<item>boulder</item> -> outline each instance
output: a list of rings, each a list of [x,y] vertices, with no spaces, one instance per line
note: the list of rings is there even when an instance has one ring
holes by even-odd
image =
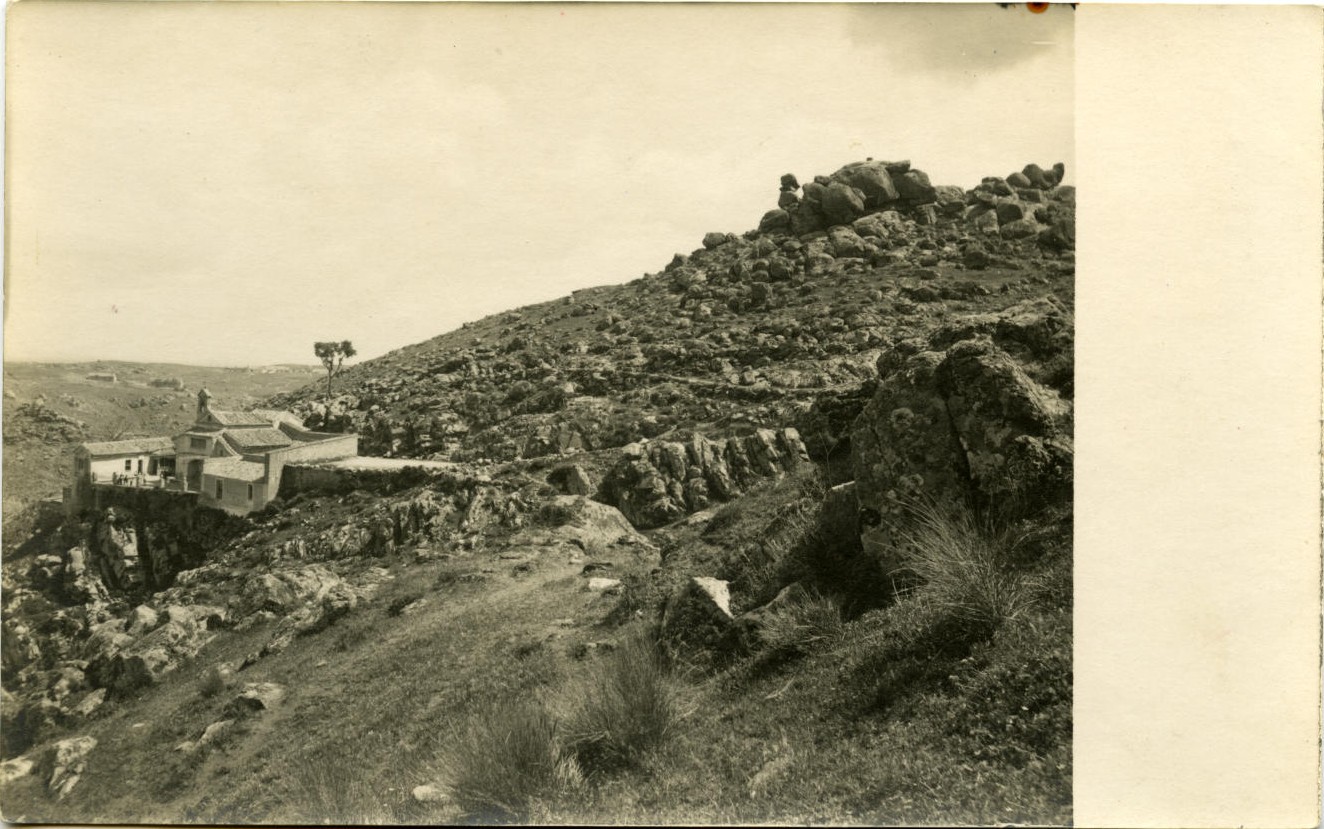
[[[226,718],[237,719],[271,710],[283,702],[286,696],[286,690],[284,686],[271,682],[247,683],[242,691],[225,707]]]
[[[905,227],[904,221],[897,212],[888,210],[869,214],[861,217],[852,223],[852,229],[861,237],[869,237],[886,239],[895,234],[903,232]]]
[[[664,648],[674,656],[694,656],[705,651],[725,651],[734,644],[735,624],[730,609],[729,582],[707,577],[693,577],[669,598],[663,611],[660,629],[660,639]]]
[[[928,175],[921,171],[912,169],[893,179],[900,198],[913,206],[934,203],[937,197],[935,188],[931,185]]]
[[[965,268],[972,270],[982,270],[988,267],[991,261],[987,252],[981,247],[971,246],[964,251],[962,255],[962,263]]]
[[[332,589],[343,584],[343,579],[320,563],[253,575],[242,585],[240,592],[240,605],[244,614],[265,610],[280,614],[289,613],[319,599]]]
[[[848,257],[869,258],[878,250],[876,246],[865,240],[853,230],[847,227],[834,227],[829,232],[829,238],[833,247],[833,252],[836,257]]]
[[[978,214],[973,220],[974,229],[981,233],[991,235],[996,235],[999,231],[999,225],[997,215],[995,211],[989,210]]]
[[[797,178],[794,174],[788,173],[782,175],[780,179],[780,189],[783,191],[793,191],[799,189],[800,186]]]
[[[785,210],[799,203],[800,199],[799,195],[793,191],[783,191],[779,194],[778,201],[778,208]]]
[[[1041,190],[1048,190],[1055,186],[1057,182],[1052,180],[1050,176],[1041,168],[1037,165],[1032,163],[1027,165],[1022,172],[1025,179],[1029,182],[1028,186],[1031,186]]]
[[[1021,203],[1017,200],[1013,198],[1004,198],[998,200],[995,206],[995,210],[999,224],[1001,225],[1016,221],[1025,217],[1025,210]]]
[[[865,208],[877,208],[891,203],[897,200],[899,196],[897,188],[887,168],[887,162],[872,161],[847,165],[832,175],[833,179],[857,190],[862,194]]]
[[[622,512],[613,506],[595,501],[583,496],[558,496],[551,499],[541,513],[553,526],[548,543],[565,542],[591,553],[616,545],[633,545],[643,548],[651,547],[646,538],[638,533]]]
[[[619,593],[623,589],[621,581],[617,579],[601,577],[593,577],[588,580],[586,587],[590,592],[601,592],[605,594]]]
[[[935,194],[935,202],[939,213],[951,217],[961,215],[965,208],[966,200],[966,193],[959,187],[948,185],[939,185],[934,188]]]
[[[863,194],[860,190],[838,181],[829,185],[824,192],[821,204],[823,213],[830,223],[834,225],[846,225],[853,221],[864,212],[864,199]]]
[[[1032,219],[1024,218],[1008,222],[1000,223],[999,233],[1003,239],[1013,240],[1037,237],[1042,227]]]
[[[791,215],[784,209],[778,208],[767,212],[761,219],[758,226],[758,232],[763,233],[767,233],[788,230],[791,226]]]
[[[37,764],[33,759],[27,756],[19,756],[0,763],[0,784],[7,784],[33,773]],[[6,391],[7,395],[11,393]]]
[[[732,240],[731,234],[716,232],[707,232],[703,238],[702,243],[704,248],[711,250],[721,246]]]
[[[154,609],[145,605],[139,605],[130,612],[127,622],[129,636],[139,636],[155,628],[158,623],[158,615]]]
[[[573,464],[568,466],[556,468],[548,476],[548,482],[562,493],[569,495],[592,495],[597,490],[597,484],[591,475],[581,465]]]
[[[803,199],[799,206],[793,211],[789,213],[789,228],[792,233],[798,236],[803,236],[820,231],[828,226],[828,222],[819,202],[811,202]]]
[[[61,801],[74,789],[85,769],[87,755],[97,746],[97,740],[89,736],[84,736],[60,740],[47,749],[40,762],[38,773],[48,780],[48,790]]]
[[[1014,172],[1006,178],[1006,183],[1014,188],[1029,188],[1033,186],[1031,181],[1023,172]]]

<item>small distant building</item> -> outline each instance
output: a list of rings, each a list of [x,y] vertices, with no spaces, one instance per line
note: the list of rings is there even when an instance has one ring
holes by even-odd
[[[338,460],[358,456],[358,435],[315,432],[304,428],[298,418],[289,412],[276,410],[230,411],[211,408],[209,391],[202,389],[199,393],[196,420],[186,431],[172,438],[159,437],[81,444],[75,451],[75,480],[69,496],[76,504],[88,502],[89,488],[96,485],[144,487],[196,494],[198,503],[241,515],[262,509],[278,492],[285,463]]]
[[[100,382],[113,383],[117,383],[117,374],[110,372],[94,372],[86,375],[86,379]]]

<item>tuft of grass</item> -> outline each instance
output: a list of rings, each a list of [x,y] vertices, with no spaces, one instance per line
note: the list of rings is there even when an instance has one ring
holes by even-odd
[[[234,684],[233,670],[227,665],[213,665],[206,669],[199,684],[199,691],[202,696],[207,698],[214,697],[229,688]]]
[[[463,729],[452,735],[450,748],[440,761],[442,776],[456,804],[471,818],[486,822],[507,822],[527,819],[537,802],[583,786],[583,776],[574,758],[561,749],[558,720],[541,704],[530,700],[500,704],[478,711]]]
[[[661,743],[674,733],[681,718],[681,709],[677,692],[655,643],[643,633],[634,633],[623,640],[607,658],[595,664],[568,725],[568,741],[570,749],[586,771],[600,773],[634,766],[648,750]]]
[[[339,745],[336,751],[319,751],[315,756],[305,757],[292,764],[293,792],[290,805],[299,816],[314,823],[337,825],[387,825],[395,822],[395,816],[380,792],[375,791],[365,779],[352,747]]]
[[[911,506],[913,525],[903,536],[909,546],[904,570],[923,582],[917,589],[922,597],[971,633],[987,636],[1004,624],[1022,616],[1032,605],[1032,593],[1007,565],[1009,543],[1005,536],[998,536],[980,527],[970,512],[945,509],[929,504]]]
[[[841,638],[844,628],[841,605],[834,599],[815,592],[802,601],[793,603],[768,614],[763,623],[758,636],[773,651],[789,655],[802,655],[814,651],[830,648]]]

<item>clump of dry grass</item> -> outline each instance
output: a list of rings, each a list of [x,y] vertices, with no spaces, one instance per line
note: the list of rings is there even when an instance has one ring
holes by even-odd
[[[654,642],[643,633],[636,633],[625,638],[606,659],[594,666],[570,718],[567,735],[569,747],[586,771],[601,772],[635,765],[644,753],[670,736],[675,730],[681,717],[681,708],[675,687]]]
[[[916,589],[920,596],[969,631],[990,634],[1003,624],[1018,618],[1032,605],[1031,593],[1007,564],[1008,550],[1012,545],[1008,538],[981,527],[971,512],[940,508],[930,503],[911,506],[912,526],[903,534],[908,546],[905,570],[923,582]]]
[[[776,652],[801,655],[817,650],[829,648],[839,640],[843,633],[844,625],[841,605],[834,598],[813,591],[805,599],[792,603],[765,616],[758,635],[767,646]]]
[[[520,701],[496,705],[477,712],[464,728],[453,734],[448,752],[440,760],[442,777],[456,804],[470,817],[484,821],[504,822],[526,819],[537,801],[583,786],[583,778],[575,758],[562,749],[557,719],[538,701]]]

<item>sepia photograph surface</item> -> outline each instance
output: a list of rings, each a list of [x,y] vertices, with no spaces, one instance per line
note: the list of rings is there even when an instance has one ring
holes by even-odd
[[[8,11],[3,466],[3,707],[0,810],[12,822],[204,824],[755,823],[1065,825],[1073,824],[1073,589],[1076,351],[1076,10],[1069,5],[244,3],[33,2]]]

